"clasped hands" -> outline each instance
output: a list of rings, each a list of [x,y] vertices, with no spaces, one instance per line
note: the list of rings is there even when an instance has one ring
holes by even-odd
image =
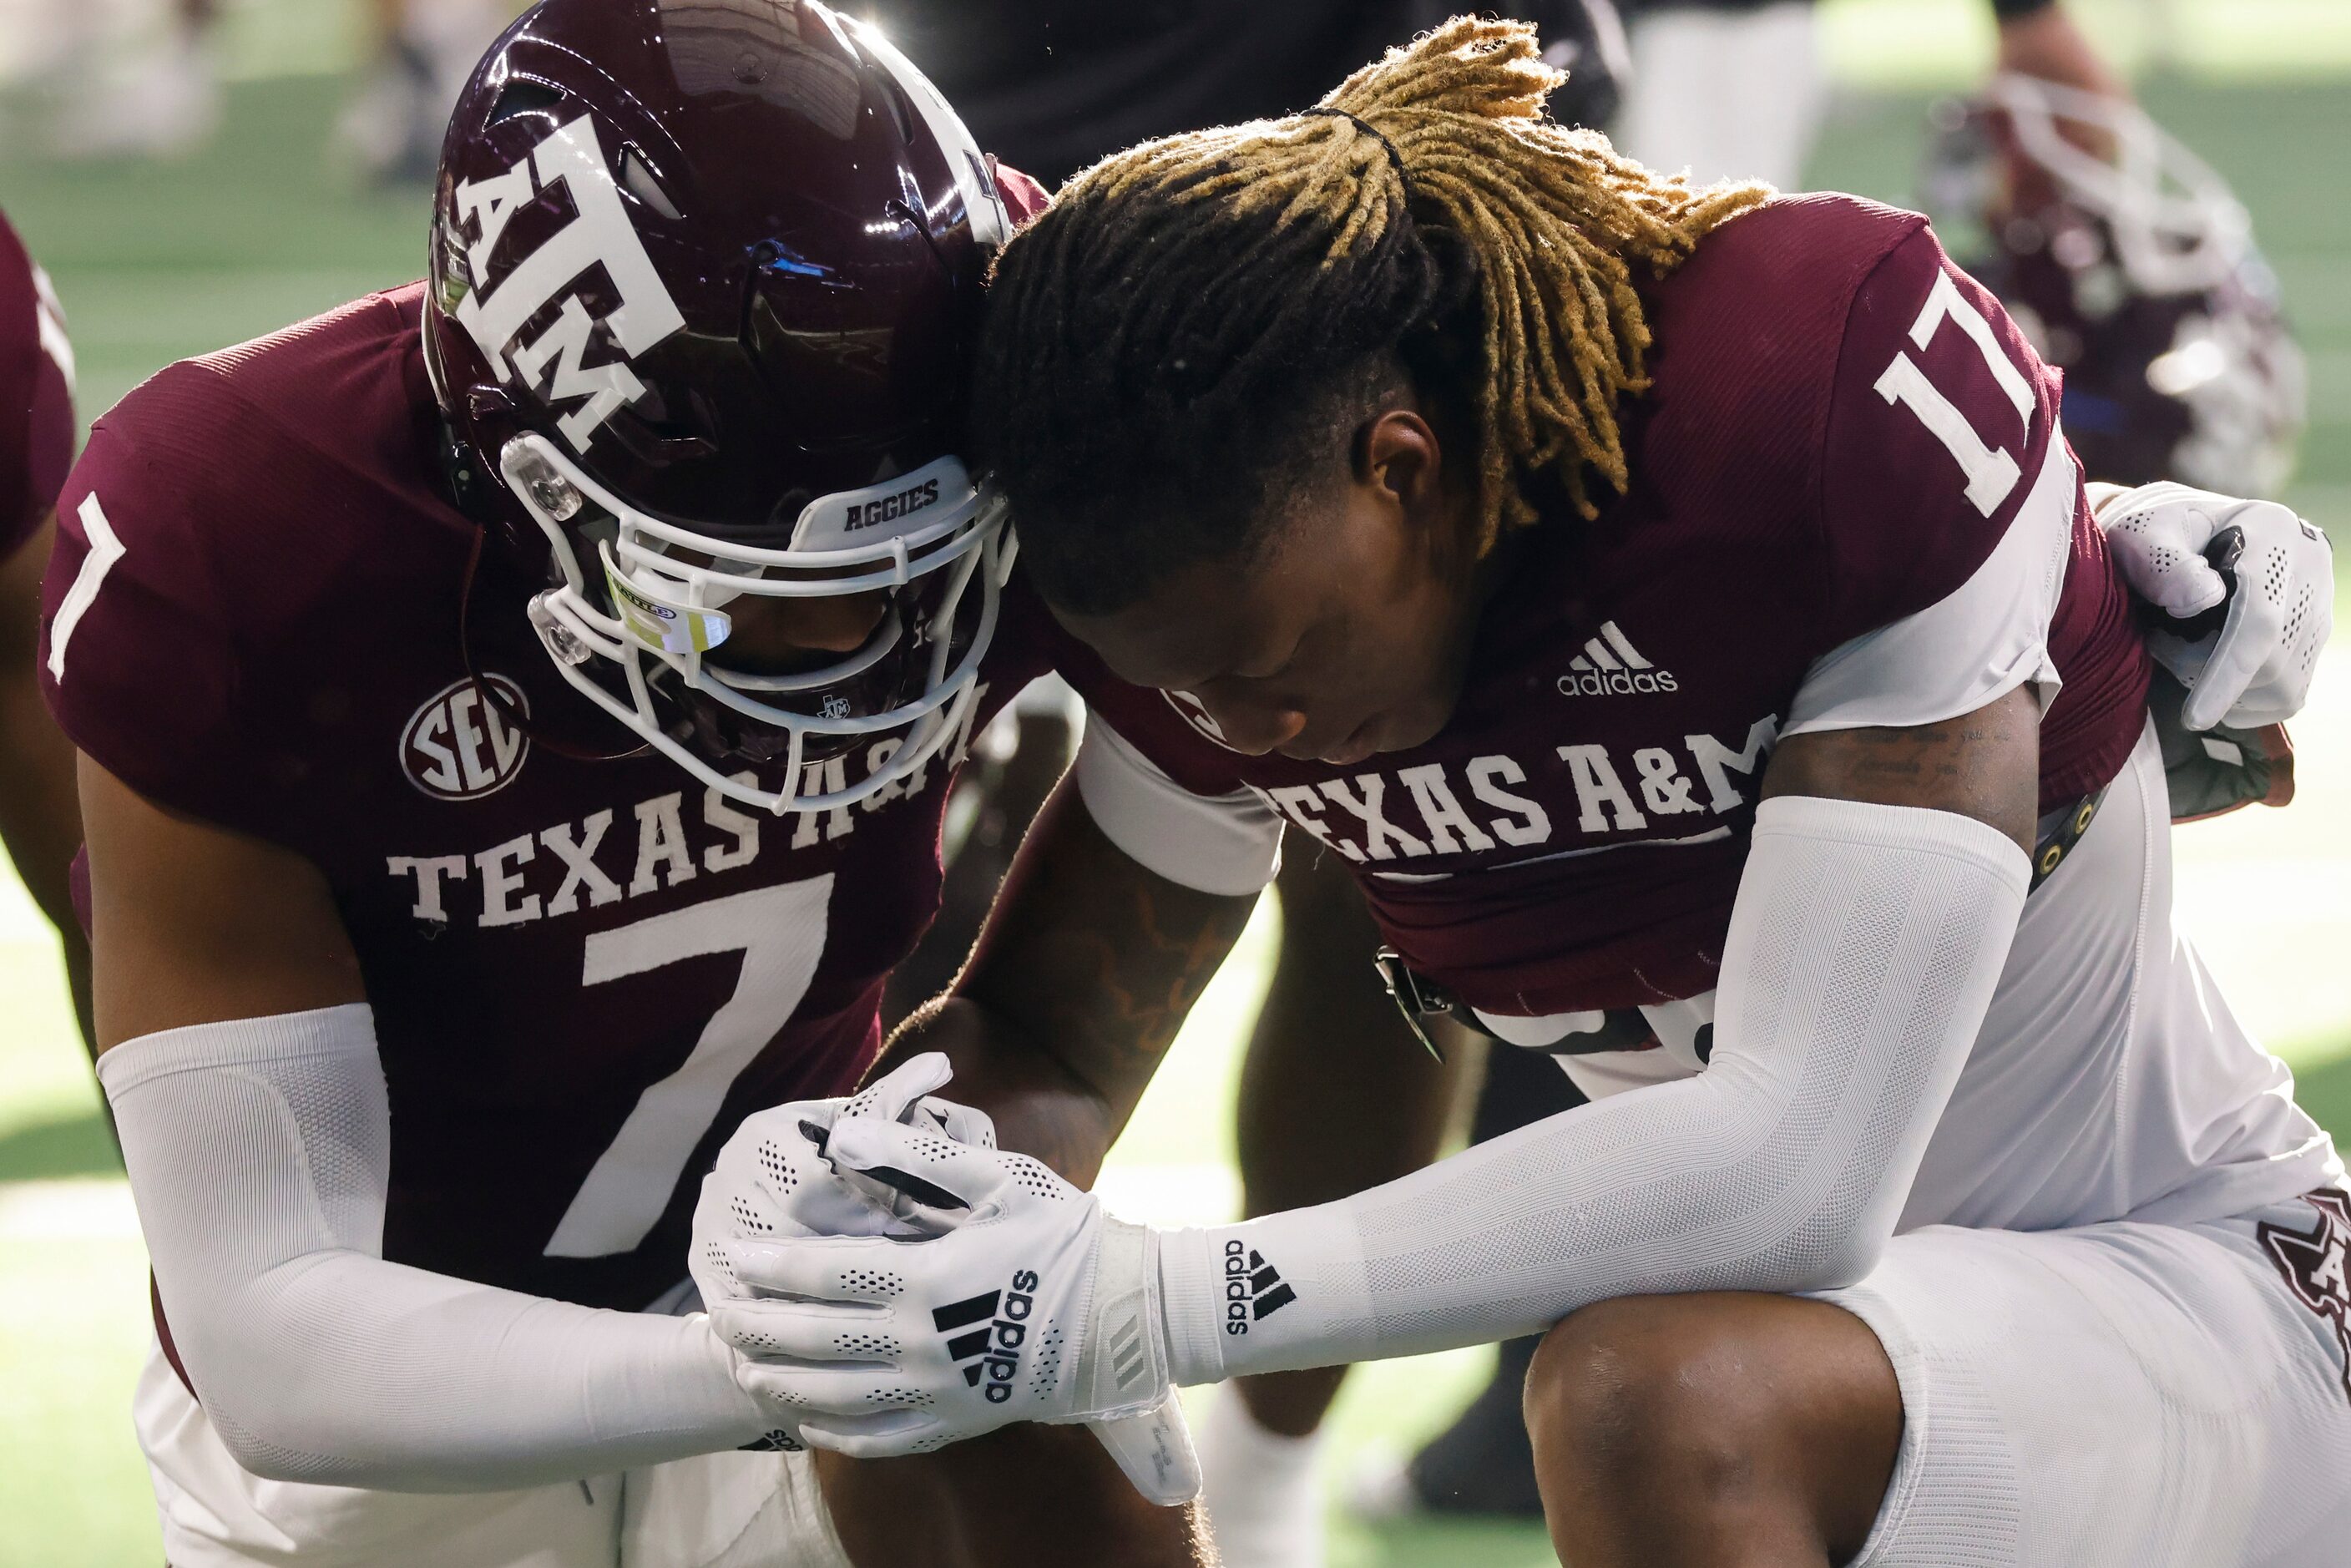
[[[863,1458],[924,1453],[1017,1421],[1089,1424],[1144,1497],[1165,1505],[1189,1500],[1199,1490],[1199,1469],[1171,1382],[1159,1293],[1156,1233],[1110,1217],[1099,1202],[1029,1156],[999,1150],[987,1115],[933,1095],[952,1075],[946,1056],[918,1054],[851,1098],[789,1103],[750,1115],[721,1151],[695,1212],[690,1266],[716,1332],[737,1351],[736,1377],[799,1441]]]

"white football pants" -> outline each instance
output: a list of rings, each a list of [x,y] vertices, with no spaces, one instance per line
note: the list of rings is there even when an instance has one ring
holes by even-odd
[[[1900,1383],[1906,1426],[1896,1471],[1858,1568],[2304,1568],[2351,1563],[2351,1387],[2345,1363],[2346,1204],[2339,1192],[2325,1206],[2296,1198],[2223,1221],[2179,1226],[2126,1220],[2058,1231],[2017,1232],[1934,1226],[1894,1238],[1880,1266],[1861,1286],[1823,1295],[1865,1320],[1887,1351]]]
[[[413,1494],[266,1480],[238,1467],[159,1349],[152,1350],[134,1396],[134,1420],[156,1494],[166,1557],[172,1568],[374,1568],[396,1563],[434,1568],[850,1568],[823,1503],[811,1455],[723,1452],[602,1478],[494,1494]]]

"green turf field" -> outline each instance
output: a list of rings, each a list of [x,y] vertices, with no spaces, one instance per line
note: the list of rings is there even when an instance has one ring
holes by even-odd
[[[328,168],[322,151],[350,30],[345,8],[324,0],[253,0],[230,14],[230,120],[215,147],[179,165],[65,168],[12,157],[0,138],[0,201],[55,276],[74,328],[86,420],[164,361],[240,340],[422,269],[422,196],[355,193]],[[160,1559],[143,1470],[129,1435],[125,1406],[146,1339],[143,1254],[41,925],[0,873],[0,1568],[153,1568]],[[2148,105],[2235,182],[2277,267],[2312,359],[2313,423],[2294,500],[2345,539],[2351,532],[2351,17],[2342,0],[2180,0],[2164,28],[2137,0],[2082,0],[2085,12],[2121,54],[2158,70],[2141,83]],[[2179,904],[2239,1009],[2298,1064],[2304,1099],[2341,1133],[2351,1130],[2351,656],[2336,653],[2298,731],[2304,791],[2290,812],[2248,812],[2180,835]],[[1974,0],[1830,0],[1829,54],[1845,85],[1814,168],[1813,183],[1899,200],[1908,193],[1928,93],[1965,81],[1985,56],[1987,33]],[[1228,1133],[1234,1046],[1271,952],[1270,922],[1262,920],[1181,1043],[1114,1160],[1116,1202],[1141,1216],[1208,1217],[1229,1199]],[[1478,1353],[1363,1369],[1345,1395],[1329,1461],[1333,1494],[1366,1445],[1406,1446],[1444,1421],[1482,1375]],[[1428,1527],[1380,1531],[1337,1523],[1336,1563],[1514,1568],[1552,1561],[1539,1531]],[[2165,57],[2194,63],[2192,75],[2156,68]]]

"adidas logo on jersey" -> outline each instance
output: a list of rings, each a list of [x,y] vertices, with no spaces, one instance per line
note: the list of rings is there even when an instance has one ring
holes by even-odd
[[[1668,693],[1678,690],[1678,683],[1671,672],[1657,668],[1635,650],[1613,621],[1603,623],[1599,634],[1585,643],[1583,653],[1571,661],[1569,673],[1558,678],[1557,686],[1561,694],[1567,696]]]
[[[939,1333],[950,1335],[946,1346],[950,1358],[960,1364],[968,1385],[984,1388],[984,1396],[993,1404],[1009,1400],[1040,1278],[1031,1270],[1017,1270],[1007,1291],[990,1291],[933,1310],[934,1322]]]
[[[1260,1253],[1236,1239],[1227,1241],[1224,1255],[1226,1310],[1225,1332],[1230,1336],[1247,1335],[1253,1322],[1260,1321],[1298,1299],[1295,1291]]]

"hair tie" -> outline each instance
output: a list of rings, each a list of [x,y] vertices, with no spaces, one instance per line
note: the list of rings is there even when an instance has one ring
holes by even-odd
[[[1401,182],[1406,179],[1405,165],[1399,151],[1387,136],[1368,121],[1351,112],[1333,107],[1318,105],[1299,112],[1301,117],[1320,117],[1343,120],[1378,142]]]

